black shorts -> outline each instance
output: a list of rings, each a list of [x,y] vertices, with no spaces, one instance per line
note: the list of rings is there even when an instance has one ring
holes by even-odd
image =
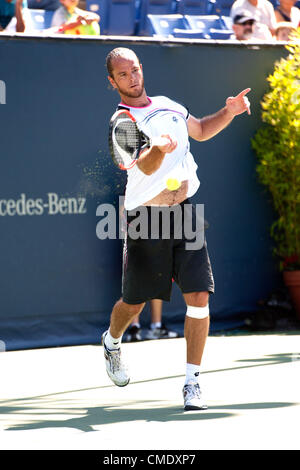
[[[129,304],[139,304],[155,298],[170,301],[173,280],[177,283],[182,293],[201,292],[206,291],[214,293],[214,281],[204,233],[204,221],[196,210],[196,206],[186,200],[182,203],[171,207],[140,206],[132,211],[126,211],[126,234],[124,238],[123,259],[122,293],[123,301]]]

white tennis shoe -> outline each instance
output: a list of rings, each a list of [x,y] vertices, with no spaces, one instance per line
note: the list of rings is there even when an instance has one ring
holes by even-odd
[[[202,393],[200,389],[199,383],[193,383],[191,382],[183,386],[184,408],[185,411],[196,410],[206,410],[208,407],[205,402],[203,398]]]
[[[108,375],[114,384],[120,387],[126,386],[129,383],[130,379],[126,365],[122,362],[121,355],[121,349],[119,348],[114,350],[110,350],[106,347],[105,342],[105,338],[107,334],[107,331],[105,331],[102,336],[102,342],[104,350],[104,354],[106,366],[106,370]]]

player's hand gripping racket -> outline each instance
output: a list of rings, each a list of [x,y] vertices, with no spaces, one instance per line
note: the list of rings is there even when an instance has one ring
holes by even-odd
[[[140,155],[142,150],[146,148],[149,148],[153,145],[163,146],[169,143],[168,139],[163,137],[159,138],[151,139],[138,128],[136,121],[129,111],[123,109],[118,111],[111,117],[109,128],[109,147],[112,158],[115,164],[122,170],[128,170],[133,167]]]

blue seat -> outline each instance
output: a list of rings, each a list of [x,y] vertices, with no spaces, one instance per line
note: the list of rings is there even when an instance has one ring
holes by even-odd
[[[211,13],[219,15],[227,16],[231,16],[230,15],[231,8],[234,2],[234,0],[214,0],[214,7]]]
[[[223,21],[226,28],[232,30],[232,26],[233,22],[231,17],[229,16],[221,16],[222,21]]]
[[[126,35],[130,36],[135,34],[136,22],[136,0],[86,0],[86,9],[98,14],[100,17],[100,29],[102,35]]]
[[[208,0],[179,0],[178,3],[177,11],[179,14],[186,15],[203,15],[207,14]]]
[[[106,35],[108,34],[108,18],[109,0],[86,0],[86,9],[93,12],[98,14],[100,17],[100,28],[101,34]]]
[[[195,30],[174,28],[173,33],[173,37],[175,38],[179,38],[198,39],[211,39],[210,35],[205,32]]]
[[[36,31],[41,31],[45,29],[50,28],[51,24],[52,17],[54,13],[54,11],[53,10],[33,9],[28,9],[29,15],[30,13],[31,23],[31,27]]]
[[[185,18],[188,24],[189,28],[194,29],[207,31],[208,33],[211,28],[220,30],[221,29],[225,29],[225,25],[223,21],[222,22],[222,18],[216,15],[186,15]]]
[[[151,36],[151,27],[148,19],[148,15],[162,15],[171,14],[175,13],[175,9],[176,1],[172,0],[141,0],[138,7],[137,20],[137,28],[136,33],[140,36]]]
[[[185,19],[183,15],[177,14],[171,15],[148,15],[149,22],[151,34],[154,36],[173,37],[173,33],[174,29],[178,29],[183,30],[187,29],[187,24]]]
[[[29,9],[36,9],[51,10],[55,10],[61,6],[61,4],[59,0],[27,0],[27,4]]]
[[[224,21],[224,17],[220,17],[216,15],[186,15],[186,20],[190,28],[196,30],[201,30],[211,38],[209,39],[222,40],[226,40],[231,38],[233,31],[229,25],[229,20],[227,23]]]
[[[216,40],[227,40],[231,38],[233,33],[233,31],[231,30],[224,30],[220,29],[220,30],[212,28],[209,31],[210,38]]]
[[[107,16],[107,35],[119,35],[130,36],[135,34],[136,20],[136,13],[135,0],[110,0],[108,7]],[[100,21],[100,29],[101,27],[101,19]]]

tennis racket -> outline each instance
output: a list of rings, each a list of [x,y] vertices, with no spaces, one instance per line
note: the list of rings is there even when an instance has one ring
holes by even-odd
[[[110,121],[109,128],[109,147],[111,156],[114,163],[122,170],[129,170],[135,165],[143,149],[151,147],[154,143],[157,145],[165,145],[169,141],[165,138],[157,138],[154,140],[150,138],[139,129],[135,119],[128,110],[121,109],[115,112]]]

